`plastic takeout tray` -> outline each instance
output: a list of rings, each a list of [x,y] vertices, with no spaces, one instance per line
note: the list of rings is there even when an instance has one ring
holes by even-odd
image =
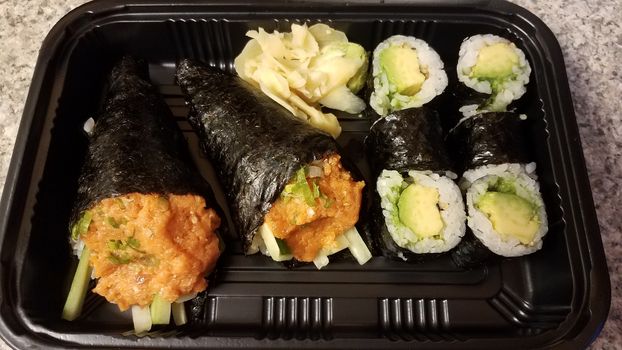
[[[604,325],[610,302],[610,287],[604,255],[560,48],[551,31],[534,15],[511,3],[482,1],[457,2],[448,0],[402,4],[305,2],[297,3],[212,1],[208,3],[177,2],[173,4],[153,1],[102,1],[87,4],[71,12],[54,27],[42,45],[18,135],[0,209],[1,286],[0,334],[12,347],[67,348],[75,347],[212,348],[450,348],[496,349],[579,348],[586,347]],[[195,159],[225,205],[211,167],[198,150],[196,136],[184,119],[188,110],[173,77],[176,59],[190,57],[232,71],[233,59],[246,43],[245,31],[257,28],[288,30],[291,22],[325,22],[347,33],[349,39],[370,49],[392,34],[413,35],[429,42],[442,56],[452,86],[456,84],[455,66],[460,43],[465,36],[487,32],[510,38],[524,50],[533,68],[527,94],[519,101],[518,110],[529,115],[529,151],[535,160],[550,223],[543,250],[524,258],[508,259],[473,270],[459,270],[448,258],[414,265],[376,257],[362,268],[353,261],[335,261],[319,272],[312,265],[289,270],[261,256],[243,256],[239,242],[228,236],[228,247],[211,282],[200,326],[143,338],[121,335],[131,329],[131,317],[93,295],[88,296],[83,318],[73,322],[61,321],[60,314],[75,264],[67,239],[67,224],[87,143],[81,126],[100,106],[110,68],[122,54],[132,54],[149,60],[151,77],[172,110],[188,140]],[[343,117],[341,142],[347,156],[354,160],[371,182],[361,143],[371,123],[367,118]],[[439,103],[441,116],[455,115],[453,103]]]

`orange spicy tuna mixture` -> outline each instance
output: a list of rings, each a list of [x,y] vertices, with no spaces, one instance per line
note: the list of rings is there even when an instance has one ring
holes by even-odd
[[[82,238],[91,252],[89,260],[98,281],[93,291],[103,296],[110,302],[117,304],[122,311],[133,305],[148,306],[152,301],[154,296],[158,294],[171,303],[181,296],[203,291],[207,286],[205,274],[213,269],[219,256],[219,239],[215,232],[220,224],[220,219],[214,210],[206,208],[204,199],[196,195],[172,195],[142,194],[134,193],[126,195],[102,200],[91,210],[92,218],[87,232]]]
[[[274,204],[266,216],[265,221],[272,231],[275,237],[284,240],[296,259],[308,262],[312,261],[323,247],[330,246],[337,237],[353,226],[358,220],[362,197],[363,181],[358,182],[354,181],[350,173],[342,167],[339,155],[334,154],[321,161],[318,165],[322,170],[323,174],[319,177],[309,177],[302,174],[296,174],[298,178],[286,186],[285,190],[281,196]],[[307,185],[312,198],[307,195],[296,195],[297,186],[302,186],[305,192]]]

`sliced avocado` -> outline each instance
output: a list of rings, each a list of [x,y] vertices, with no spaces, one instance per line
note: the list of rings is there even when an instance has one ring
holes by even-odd
[[[479,51],[476,63],[471,70],[470,76],[484,80],[494,80],[503,79],[513,74],[513,68],[519,63],[519,58],[512,46],[507,43],[498,43],[484,47]]]
[[[413,48],[396,45],[387,48],[380,53],[380,64],[388,79],[395,86],[398,93],[405,95],[412,96],[419,92],[426,78],[421,71],[417,54]]]
[[[514,180],[501,177],[498,177],[496,181],[492,184],[490,185],[489,190],[491,192],[499,192],[509,194],[516,194],[516,185]]]
[[[527,200],[515,194],[496,192],[487,192],[479,198],[476,207],[488,217],[492,224],[494,229],[502,236],[512,236],[516,238],[523,244],[528,244],[532,242],[536,233],[540,226],[537,210],[536,206]]]
[[[440,234],[444,226],[438,206],[439,198],[438,190],[417,184],[411,184],[402,192],[398,201],[398,206],[399,218],[402,223],[409,228],[418,236],[422,238],[431,237]]]

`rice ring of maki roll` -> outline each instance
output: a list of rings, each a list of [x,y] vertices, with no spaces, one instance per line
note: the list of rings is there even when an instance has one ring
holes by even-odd
[[[448,79],[444,69],[444,65],[438,53],[424,41],[418,38],[400,35],[394,35],[381,42],[376,48],[373,53],[372,65],[373,91],[370,98],[370,105],[379,115],[384,116],[391,112],[409,108],[421,107],[442,93],[447,86]]]
[[[519,174],[520,173],[525,175],[537,181],[536,167],[536,163],[532,162],[528,163],[518,163],[505,163],[484,165],[465,171],[459,181],[460,188],[464,191],[471,187],[474,182],[483,177],[491,175],[502,175],[507,172]]]
[[[466,117],[485,111],[505,111],[511,102],[520,98],[526,91],[526,85],[529,81],[531,69],[523,51],[510,41],[504,38],[490,34],[476,35],[466,38],[460,46],[457,68],[458,80],[475,91],[490,96],[483,103],[463,106],[459,109]]]
[[[375,201],[372,214],[371,229],[384,255],[412,262],[416,262],[449,251],[459,243],[465,232],[465,210],[460,190],[453,180],[457,177],[452,171],[452,167],[444,145],[438,115],[430,109],[423,107],[394,112],[374,123],[366,141],[374,173],[377,179]]]
[[[447,252],[458,244],[465,231],[465,212],[461,194],[457,186],[450,177],[427,171],[410,170],[404,178],[399,172],[392,170],[384,170],[378,178],[377,183],[377,192],[381,199],[382,214],[384,218],[384,222],[392,239],[399,247],[407,249],[416,254],[439,253]],[[397,254],[400,258],[407,260],[403,253]]]
[[[339,154],[339,147],[331,136],[298,119],[271,99],[240,78],[191,60],[182,60],[177,67],[176,79],[192,108],[188,119],[199,135],[202,147],[215,166],[225,189],[233,220],[239,232],[245,254],[263,253],[275,261],[290,262],[313,262],[318,269],[327,266],[330,256],[348,248],[361,265],[371,258],[370,251],[355,227],[359,217],[364,182],[355,179],[355,173],[347,169]]]
[[[506,257],[515,257],[533,253],[542,248],[542,240],[548,229],[546,210],[540,194],[538,182],[524,172],[522,167],[510,167],[506,170],[499,172],[495,175],[487,175],[474,181],[468,188],[466,196],[468,211],[468,224],[475,236],[489,249],[495,254]]]

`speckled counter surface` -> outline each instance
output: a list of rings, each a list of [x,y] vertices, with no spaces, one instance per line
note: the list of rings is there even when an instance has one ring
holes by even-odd
[[[611,277],[612,291],[612,304],[608,320],[602,332],[591,348],[596,349],[609,349],[622,348],[622,239],[622,217],[619,213],[622,195],[622,97],[622,0],[616,0],[556,0],[550,1],[514,0],[519,4],[536,14],[552,29],[561,45],[564,56],[588,169]],[[0,189],[3,187],[27,92],[41,42],[51,27],[69,10],[85,2],[81,0],[48,0],[34,1],[0,0]],[[0,349],[7,349],[6,345],[0,339]]]

